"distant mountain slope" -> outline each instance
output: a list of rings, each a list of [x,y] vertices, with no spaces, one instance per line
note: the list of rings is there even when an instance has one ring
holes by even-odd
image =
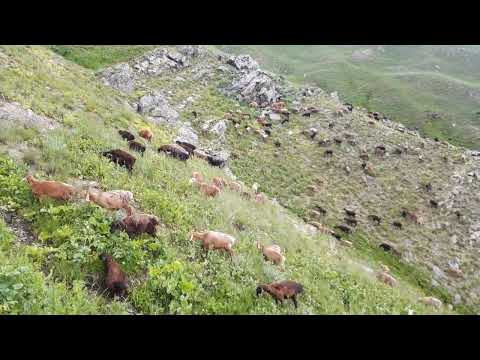
[[[390,45],[378,46],[368,45],[342,46],[330,45],[308,46],[298,45],[234,46],[228,45],[219,48],[234,53],[248,53],[255,57],[264,67],[285,75],[292,81],[316,85],[328,91],[337,91],[342,99],[371,110],[382,112],[397,121],[411,127],[418,127],[421,133],[432,138],[438,137],[456,144],[476,149],[480,149],[480,46],[396,46]],[[441,117],[431,118],[430,113],[438,113]]]

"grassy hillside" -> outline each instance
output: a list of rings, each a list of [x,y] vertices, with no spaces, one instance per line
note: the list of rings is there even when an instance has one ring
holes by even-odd
[[[379,47],[370,45],[352,46],[320,45],[322,46],[286,45],[245,46],[228,45],[219,48],[234,53],[248,53],[257,58],[262,66],[287,76],[290,80],[301,83],[316,85],[330,92],[338,91],[341,99],[386,115],[399,122],[411,127],[418,127],[423,134],[431,138],[438,137],[455,144],[476,149],[480,147],[480,46],[399,46],[387,45]],[[432,112],[440,113],[441,119],[432,119],[428,114]],[[371,51],[362,57],[360,52],[367,49]]]
[[[365,243],[352,249],[339,248],[332,239],[319,234],[311,236],[298,229],[300,219],[292,213],[272,203],[261,205],[243,199],[227,190],[214,200],[206,200],[188,182],[193,170],[201,171],[208,179],[223,173],[199,160],[190,160],[185,164],[158,154],[154,151],[160,144],[172,141],[171,129],[149,124],[125,104],[130,98],[101,84],[92,71],[59,56],[46,47],[5,46],[0,49],[0,81],[2,98],[16,102],[38,114],[55,120],[60,126],[55,130],[40,132],[10,124],[1,140],[0,175],[0,207],[3,213],[12,211],[30,222],[37,240],[30,244],[23,243],[0,221],[0,313],[48,313],[239,314],[399,314],[412,310],[416,313],[433,313],[437,312],[417,302],[417,297],[432,293],[447,302],[451,299],[438,288],[431,288],[424,273]],[[30,168],[39,178],[71,182],[81,179],[99,182],[106,190],[121,189],[132,191],[142,211],[156,215],[162,220],[162,231],[154,237],[144,235],[131,241],[124,233],[110,234],[109,226],[115,215],[80,200],[68,203],[34,199],[23,178]],[[116,133],[116,128],[127,128],[134,132],[141,126],[150,126],[156,135],[143,158],[139,158],[132,175],[110,163],[99,155],[104,150],[127,147]],[[178,101],[193,89],[202,96],[197,106],[205,116],[215,116],[234,106],[234,102],[220,94],[215,84],[200,84],[192,80],[179,84],[167,75],[154,81],[170,89]],[[103,272],[99,254],[103,252],[109,252],[119,261],[132,280],[132,291],[126,301],[108,301],[98,291]],[[255,298],[256,284],[281,279],[299,280],[306,288],[297,311],[289,304],[279,308],[269,297]],[[234,261],[215,251],[205,259],[198,243],[189,242],[186,237],[191,230],[206,228],[227,232],[238,239]],[[264,262],[254,244],[258,240],[267,243],[275,242],[286,249],[287,264],[285,270]],[[381,261],[389,265],[401,284],[393,289],[378,282],[365,266],[377,269]],[[99,62],[86,60],[97,56],[83,49],[73,60],[94,69]],[[265,167],[261,164],[248,169],[236,164],[237,175],[248,183],[253,171]],[[114,54],[115,60],[106,57],[100,63],[109,64],[118,60],[116,51],[102,50],[103,54]]]

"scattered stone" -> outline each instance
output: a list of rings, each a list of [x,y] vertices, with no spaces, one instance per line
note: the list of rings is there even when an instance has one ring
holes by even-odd
[[[237,55],[239,56],[234,56],[230,57],[227,61],[227,64],[234,66],[237,70],[255,70],[259,68],[259,66],[257,62],[249,55]]]

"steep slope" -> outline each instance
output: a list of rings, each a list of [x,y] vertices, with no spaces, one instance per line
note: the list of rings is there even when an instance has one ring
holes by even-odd
[[[199,143],[227,157],[231,152],[231,170],[248,184],[255,180],[267,194],[279,196],[280,201],[299,213],[298,208],[287,203],[292,198],[288,191],[279,191],[287,179],[299,175],[307,180],[311,177],[298,162],[291,173],[290,161],[282,162],[289,173],[277,173],[278,161],[274,164],[262,156],[267,146],[256,140],[250,155],[246,146],[255,141],[251,134],[236,135],[233,127],[226,123],[225,136],[221,136],[221,126],[204,126],[210,119],[216,124],[225,111],[236,108],[254,112],[217,89],[228,87],[231,78],[238,75],[212,50],[201,47],[199,53],[190,53],[191,47],[166,47],[101,72],[97,75],[57,56],[45,47],[0,47],[0,79],[2,99],[16,108],[29,110],[35,114],[32,118],[48,119],[57,125],[52,130],[39,130],[30,124],[21,124],[1,117],[8,136],[2,136],[0,168],[0,204],[4,212],[15,211],[31,223],[39,244],[28,245],[35,255],[35,266],[48,271],[52,280],[67,288],[74,286],[82,294],[80,299],[98,307],[79,308],[80,313],[96,312],[111,313],[184,313],[207,314],[218,313],[241,314],[264,313],[283,314],[295,312],[291,306],[278,307],[268,298],[255,299],[255,288],[258,283],[289,278],[302,282],[306,289],[296,313],[310,314],[323,313],[431,313],[437,311],[418,303],[418,297],[433,294],[449,302],[448,297],[437,288],[430,289],[421,272],[371,247],[374,256],[362,256],[365,252],[341,247],[334,239],[312,231],[290,212],[272,202],[262,205],[241,198],[233,192],[225,191],[216,199],[206,200],[188,182],[193,170],[200,171],[209,178],[225,173],[198,159],[191,159],[185,163],[157,154],[155,149],[161,144],[197,133]],[[106,189],[123,189],[132,191],[143,212],[156,214],[162,220],[162,229],[156,237],[144,236],[131,241],[124,233],[111,234],[109,228],[114,216],[93,205],[79,201],[63,204],[49,200],[35,201],[26,183],[20,181],[30,167],[38,176],[72,183],[95,181]],[[149,126],[156,134],[144,157],[138,159],[132,175],[113,165],[99,155],[103,151],[116,147],[128,149],[116,132],[116,128],[126,128],[135,133],[140,126]],[[132,292],[125,303],[106,302],[100,293],[102,268],[98,256],[101,252],[108,252],[118,259],[132,279]],[[198,245],[187,240],[190,230],[204,228],[216,229],[234,235],[239,241],[233,263],[220,253],[213,253],[204,259]],[[267,243],[275,242],[286,249],[287,263],[285,271],[264,262],[254,245],[257,240]],[[380,260],[390,266],[401,285],[392,289],[376,281],[372,269],[378,268]],[[19,307],[14,312],[22,313],[57,312],[57,310]],[[23,251],[27,245],[14,241],[15,247]],[[102,82],[124,90],[118,91],[105,86]],[[2,291],[0,299],[5,304],[6,295]],[[454,311],[468,311],[456,305]],[[11,313],[11,308],[2,308],[2,312]],[[440,312],[450,312],[445,306]],[[16,301],[26,303],[21,297]]]
[[[380,111],[395,120],[413,128],[418,128],[422,134],[431,137],[438,137],[451,143],[476,149],[480,149],[479,114],[479,93],[480,47],[472,45],[458,46],[428,46],[384,45],[380,46],[364,45],[332,45],[310,46],[301,45],[269,46],[228,45],[219,47],[236,54],[249,53],[256,57],[262,66],[286,76],[291,80],[308,85],[313,84],[331,92],[338,91],[344,100],[373,111]],[[433,112],[439,116],[432,117]]]
[[[464,303],[477,306],[479,293],[477,254],[478,250],[478,199],[475,195],[478,184],[478,162],[473,153],[431,140],[420,138],[418,134],[387,120],[375,121],[362,111],[356,110],[352,113],[340,116],[335,114],[344,106],[335,98],[323,93],[320,89],[297,89],[272,74],[259,72],[255,64],[248,61],[238,61],[239,71],[224,62],[229,62],[225,55],[220,54],[180,74],[186,79],[201,77],[202,81],[192,82],[184,81],[178,86],[178,74],[165,73],[142,81],[140,86],[162,89],[171,93],[170,99],[173,106],[179,105],[182,109],[181,118],[189,120],[199,132],[208,127],[211,119],[219,122],[224,112],[235,109],[255,115],[255,111],[225,100],[217,94],[220,88],[225,93],[251,100],[280,91],[290,104],[303,107],[316,106],[320,111],[308,118],[292,113],[290,122],[283,125],[273,120],[272,137],[265,142],[252,130],[249,134],[244,127],[228,127],[223,145],[229,147],[232,152],[231,168],[233,173],[249,183],[258,182],[261,189],[307,220],[316,220],[332,227],[345,221],[344,207],[355,207],[361,219],[351,239],[368,239],[369,244],[376,246],[388,241],[398,248],[403,260],[432,272],[431,286],[436,288],[440,284],[448,290],[457,304]],[[362,171],[360,155],[365,152],[376,175],[370,176]],[[419,214],[419,225],[401,216],[403,210]],[[314,126],[319,132],[314,142],[301,133]],[[368,220],[370,215],[380,215],[383,219],[379,227]],[[312,212],[317,205],[327,210],[327,216],[318,218],[318,213]],[[377,145],[386,146],[386,154],[382,156],[374,154]],[[193,103],[184,101],[186,94],[201,96]],[[326,148],[334,150],[333,158],[324,157]],[[391,224],[396,221],[402,222],[403,230],[397,230]],[[431,208],[430,199],[440,204],[439,208]],[[247,124],[252,128],[261,128],[253,120]],[[329,140],[331,145],[319,146],[320,140]],[[364,241],[357,240],[358,247],[364,247]],[[197,119],[192,114],[192,110],[201,114]],[[428,184],[432,186],[431,193],[424,188]],[[334,137],[342,141],[340,145],[335,144]],[[464,273],[458,277],[458,268]],[[274,143],[280,141],[280,148]]]

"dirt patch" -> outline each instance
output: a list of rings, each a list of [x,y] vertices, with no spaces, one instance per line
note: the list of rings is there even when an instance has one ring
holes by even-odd
[[[8,227],[11,229],[15,236],[18,241],[23,244],[30,245],[34,244],[38,239],[36,235],[32,232],[31,226],[26,220],[14,213],[10,212],[0,211],[0,215],[3,219]]]

